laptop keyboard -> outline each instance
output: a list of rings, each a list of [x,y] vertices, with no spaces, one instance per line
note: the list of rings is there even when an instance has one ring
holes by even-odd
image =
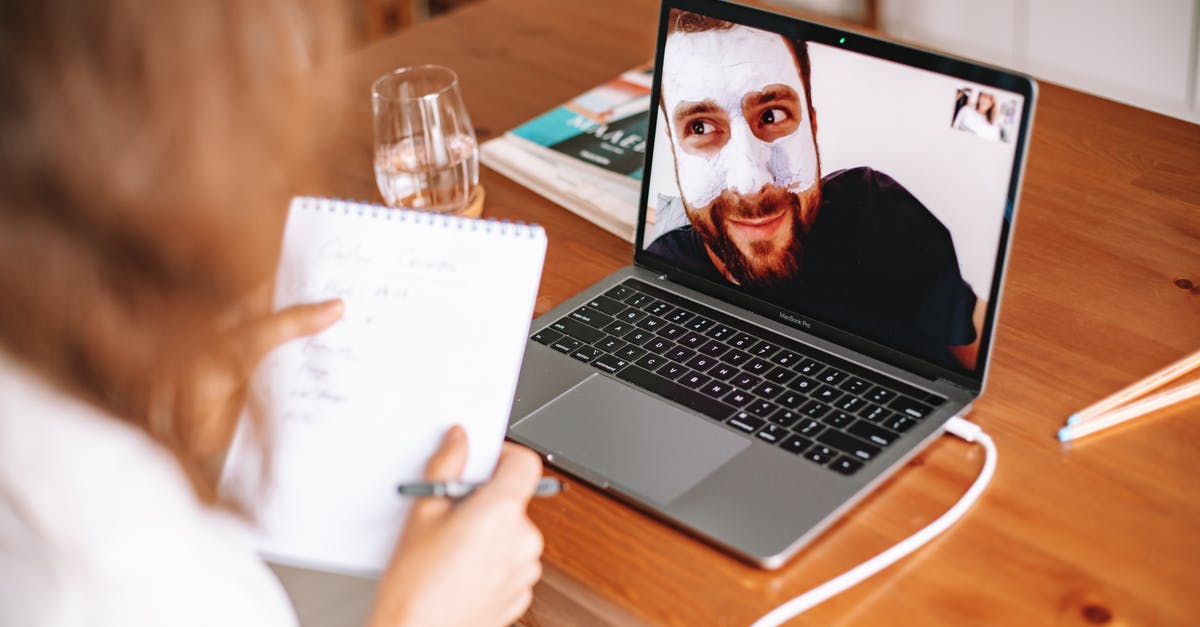
[[[530,338],[625,381],[687,407],[753,437],[844,475],[855,473],[945,400],[879,373],[740,321],[677,295],[665,292],[635,279],[628,279],[566,316],[535,332]]]

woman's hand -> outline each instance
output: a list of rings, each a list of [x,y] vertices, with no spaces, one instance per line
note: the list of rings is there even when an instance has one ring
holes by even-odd
[[[510,625],[525,613],[532,600],[532,587],[541,577],[542,536],[526,514],[526,507],[535,490],[542,469],[540,458],[527,448],[505,442],[492,479],[461,502],[442,498],[422,498],[415,503],[390,563],[379,585],[370,627]],[[446,481],[459,479],[468,456],[465,430],[456,426],[447,432],[441,447],[428,462],[425,475],[427,481]]]
[[[249,312],[251,305],[245,304],[240,316],[243,320],[233,324],[189,360],[174,385],[176,429],[189,456],[201,461],[218,456],[226,450],[245,401],[250,377],[255,367],[270,351],[288,341],[322,332],[341,318],[344,308],[342,300],[335,299],[324,302],[291,306],[266,315],[255,315]],[[260,309],[268,308],[264,300]]]

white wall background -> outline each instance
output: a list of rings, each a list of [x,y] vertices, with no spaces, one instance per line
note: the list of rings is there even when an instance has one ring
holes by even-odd
[[[950,230],[963,276],[979,295],[987,296],[992,278],[999,234],[1016,144],[991,140],[950,128],[957,88],[979,86],[931,72],[883,62],[835,48],[810,43],[813,100],[816,110],[823,175],[845,168],[869,166],[892,176],[918,198]],[[651,205],[659,193],[678,197],[665,123],[660,114],[651,181]],[[989,89],[1002,100],[1021,97]],[[665,231],[675,227],[660,216],[659,227]]]

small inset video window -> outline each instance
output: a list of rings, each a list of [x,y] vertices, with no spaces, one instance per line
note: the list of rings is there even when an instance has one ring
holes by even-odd
[[[1020,113],[1018,100],[1012,97],[1002,98],[995,92],[973,87],[961,87],[956,90],[953,115],[951,119],[951,128],[973,134],[990,140],[1008,143],[1014,140]]]

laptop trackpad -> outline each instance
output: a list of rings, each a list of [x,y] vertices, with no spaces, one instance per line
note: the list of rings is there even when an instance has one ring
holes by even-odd
[[[512,426],[512,432],[562,460],[664,505],[682,494],[750,444],[747,440],[636,389],[600,375],[593,375]]]

